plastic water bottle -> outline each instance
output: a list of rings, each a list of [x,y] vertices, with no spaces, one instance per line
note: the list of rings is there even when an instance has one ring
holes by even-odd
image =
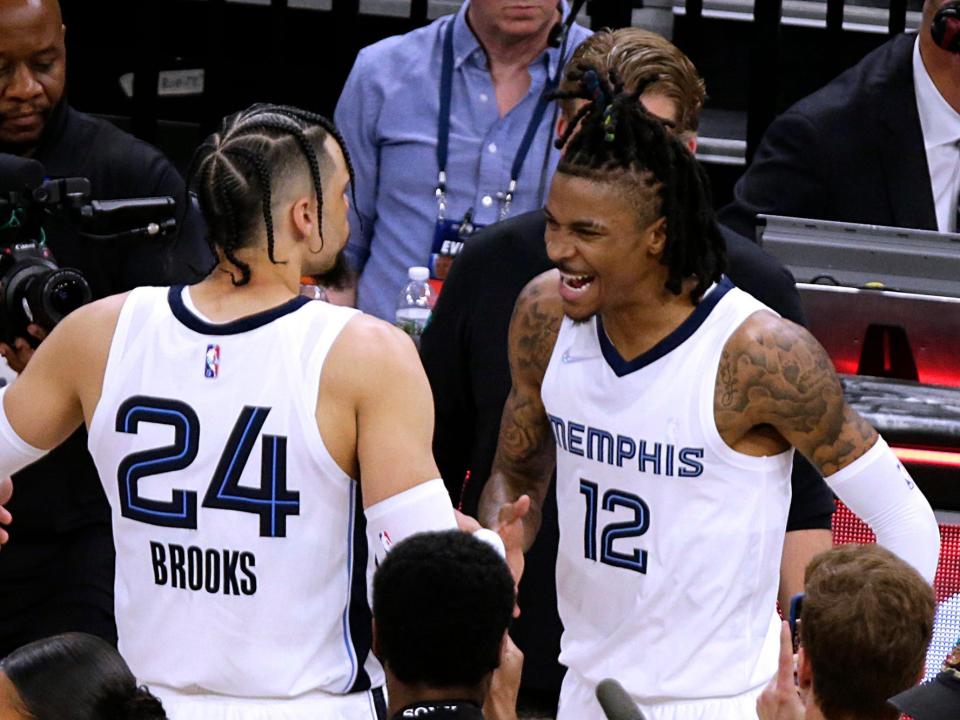
[[[428,282],[429,274],[429,268],[416,266],[408,269],[408,281],[401,291],[397,306],[396,317],[396,325],[412,337],[419,349],[420,338],[429,320],[435,300],[435,296]]]

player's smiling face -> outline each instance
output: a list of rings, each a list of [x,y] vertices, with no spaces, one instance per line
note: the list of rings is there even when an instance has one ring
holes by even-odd
[[[615,183],[590,180],[558,172],[554,177],[546,208],[546,247],[549,258],[560,270],[560,292],[565,313],[574,320],[585,320],[599,312],[615,311],[618,307],[635,303],[641,295],[637,289],[650,282],[662,284],[666,268],[658,262],[662,249],[663,220],[651,217],[648,223],[638,217],[638,208]]]

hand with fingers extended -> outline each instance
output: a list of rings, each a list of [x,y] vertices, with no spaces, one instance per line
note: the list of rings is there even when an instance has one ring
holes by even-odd
[[[525,533],[523,520],[530,510],[531,501],[529,495],[522,495],[516,500],[502,505],[499,510],[497,531],[504,543],[507,562],[514,577],[515,582],[518,586],[524,570],[524,557]]]
[[[804,720],[805,710],[797,689],[794,678],[794,665],[793,644],[789,623],[784,621],[781,627],[780,650],[777,674],[770,681],[757,700],[757,713],[760,720]]]
[[[7,343],[0,343],[0,353],[12,370],[17,373],[21,373],[31,359],[35,349],[28,339],[21,337],[16,337],[12,345]],[[47,337],[48,331],[36,324],[30,324],[27,328],[28,334],[39,343]]]
[[[0,478],[0,547],[8,541],[9,537],[8,533],[2,526],[9,525],[12,520],[11,515],[5,506],[11,498],[13,491],[13,483],[10,477]]]

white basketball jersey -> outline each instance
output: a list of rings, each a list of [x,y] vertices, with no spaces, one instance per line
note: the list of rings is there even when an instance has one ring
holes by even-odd
[[[781,552],[790,496],[791,450],[773,457],[751,457],[735,452],[722,441],[714,421],[714,389],[720,356],[726,341],[748,316],[767,307],[723,279],[709,291],[695,310],[672,334],[635,360],[624,361],[607,338],[599,317],[577,324],[565,317],[543,382],[542,395],[557,447],[557,492],[560,532],[557,572],[559,611],[564,625],[560,661],[590,684],[613,676],[641,703],[738,695],[766,683],[776,670],[780,626],[775,608]]]
[[[111,345],[101,395],[89,428],[89,446],[111,505],[116,553],[115,606],[121,652],[140,681],[186,691],[246,697],[290,698],[316,690],[342,694],[383,684],[382,670],[369,651],[371,631],[367,589],[374,565],[366,537],[358,484],[338,467],[324,446],[315,420],[320,374],[332,343],[357,311],[299,297],[271,310],[225,324],[212,324],[195,312],[185,287],[135,289],[124,303]]]

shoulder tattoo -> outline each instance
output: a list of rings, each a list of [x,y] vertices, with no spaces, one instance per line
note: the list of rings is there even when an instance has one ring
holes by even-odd
[[[872,444],[876,431],[846,404],[841,386],[830,359],[822,347],[807,330],[791,322],[767,316],[759,320],[749,319],[727,344],[722,354],[718,370],[714,403],[716,417],[737,426],[770,425],[814,462],[823,474],[829,475],[858,457]]]
[[[547,367],[560,327],[563,316],[559,296],[553,291],[553,286],[542,276],[534,280],[521,292],[513,311],[509,339],[511,363],[511,369],[524,373],[537,373],[541,378]]]

